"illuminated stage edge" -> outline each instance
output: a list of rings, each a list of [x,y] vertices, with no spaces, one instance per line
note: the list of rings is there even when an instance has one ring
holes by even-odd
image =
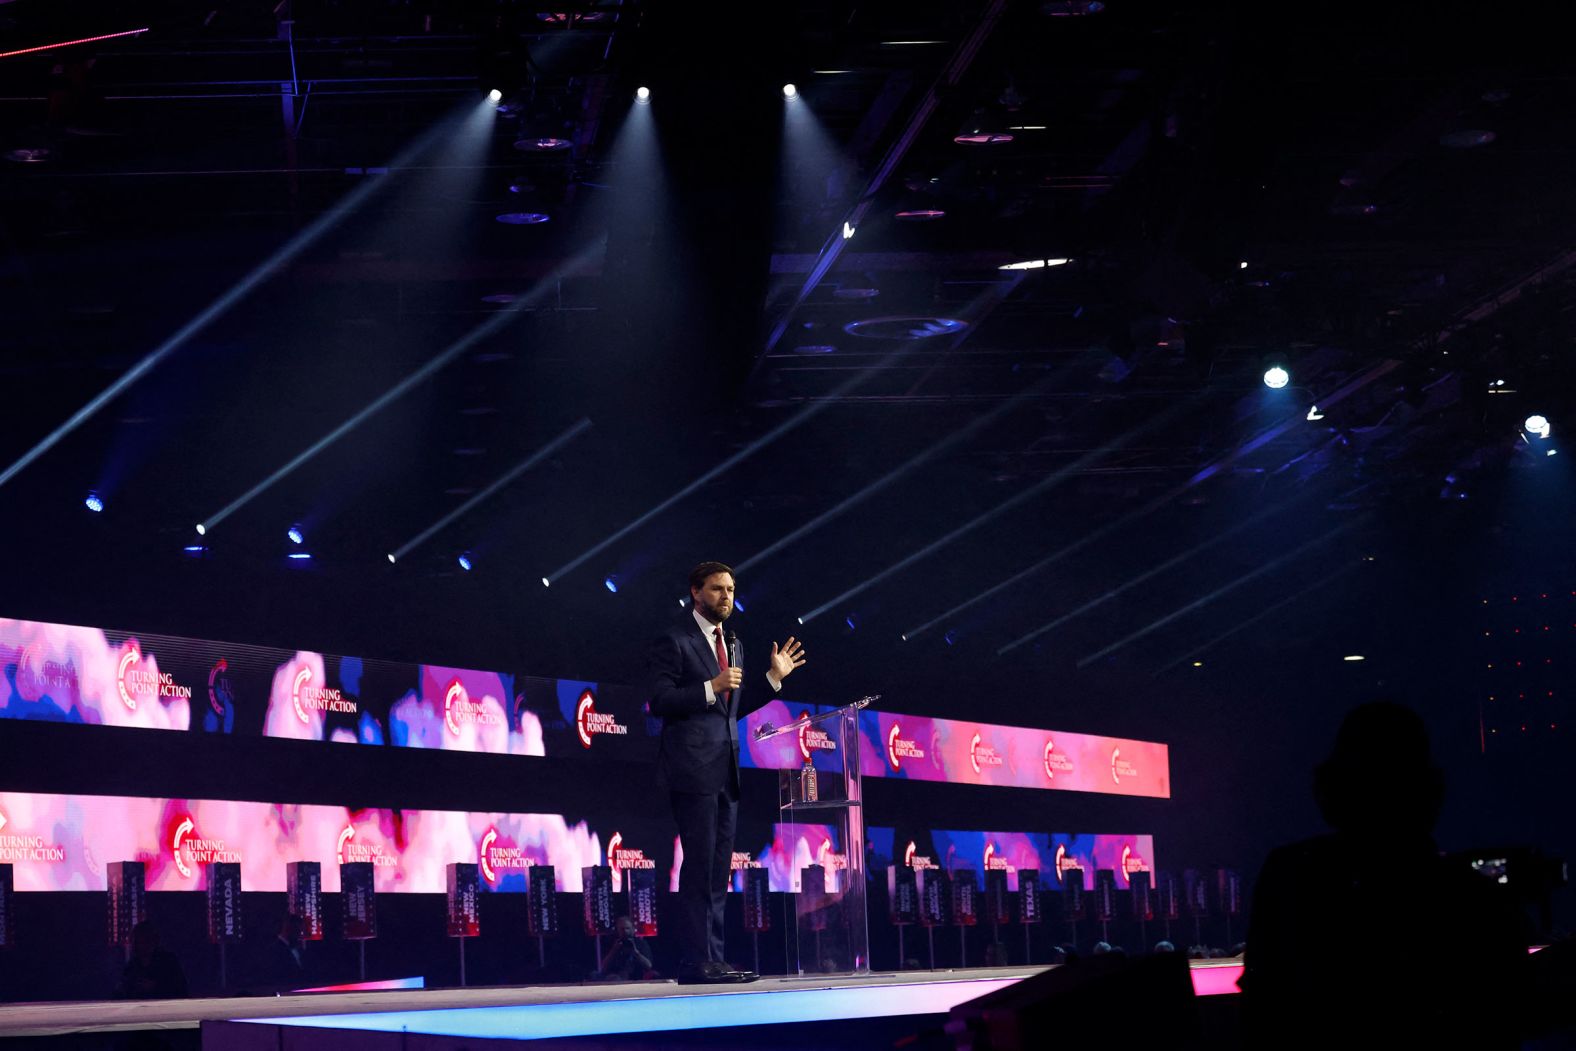
[[[657,982],[460,989],[411,989],[301,994],[263,998],[15,1004],[0,1006],[0,1037],[45,1036],[97,1032],[193,1029],[201,1025],[230,1034],[230,1041],[209,1046],[239,1046],[237,1029],[252,1030],[261,1038],[274,1026],[296,1029],[418,1034],[449,1037],[533,1039],[818,1022],[831,1018],[849,1019],[936,1015],[1050,968],[1032,967],[906,972],[857,978],[796,979],[767,978],[747,986],[699,987]],[[1234,993],[1242,968],[1240,959],[1190,962],[1195,994],[1205,996]]]
[[[470,1038],[536,1039],[818,1022],[829,1020],[945,1014],[963,1003],[1007,987],[1049,968],[1037,967],[903,975],[891,974],[859,979],[830,979],[813,985],[814,980],[768,979],[745,987],[695,988],[671,986],[654,996],[649,985],[614,987],[605,998],[513,1006],[389,1011],[353,1015],[277,1017],[266,1019],[234,1019],[258,1024]],[[1195,993],[1201,996],[1234,993],[1242,969],[1239,961],[1196,961],[1192,968]]]

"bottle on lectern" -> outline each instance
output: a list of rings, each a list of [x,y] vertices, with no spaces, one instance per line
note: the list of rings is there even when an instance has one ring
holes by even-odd
[[[810,760],[806,759],[800,773],[800,802],[816,802],[818,798],[818,789],[817,772]]]

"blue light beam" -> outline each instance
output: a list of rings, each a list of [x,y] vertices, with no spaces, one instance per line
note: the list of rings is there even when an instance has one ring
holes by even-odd
[[[652,508],[543,578],[544,586],[560,579],[714,479],[720,476],[774,441],[807,422],[856,387],[911,352],[912,347],[905,347],[893,352],[870,368],[846,380],[822,400],[805,407],[761,437],[703,473]]]
[[[1288,595],[1202,644],[1187,651],[1155,672],[1155,678],[1184,661],[1199,657],[1230,637],[1262,620],[1283,608],[1340,579],[1362,563],[1354,561],[1303,588]]]
[[[1196,556],[1208,549],[1286,510],[1307,496],[1306,492],[1265,509],[1222,532],[1185,550],[1093,599],[1039,627],[998,649],[998,655],[1004,654],[1090,611]]]
[[[1146,626],[1078,661],[1076,666],[1080,669],[1196,610],[1224,595],[1250,582],[1275,570],[1312,549],[1328,542],[1349,531],[1359,523],[1349,522],[1305,543],[1195,600],[1152,622]]]
[[[190,321],[143,358],[31,449],[0,473],[0,488],[7,483],[157,366],[167,357],[208,326],[363,205],[389,181],[385,178],[369,178],[330,211],[321,216],[250,272]],[[390,172],[411,163],[451,129],[451,120],[443,120],[390,162]]]
[[[959,614],[1062,559],[1087,547],[1115,531],[1153,512],[1188,489],[1190,485],[1184,484],[1143,506],[1101,527],[1004,579],[987,589],[958,604],[919,626],[905,631],[901,637],[903,641],[911,641],[934,626]]]
[[[525,472],[590,428],[593,422],[588,418],[583,418],[541,448],[534,452],[507,472],[432,524],[393,552],[396,559],[402,558],[441,530]],[[468,559],[462,556],[461,566],[469,571]]]
[[[962,428],[951,433],[946,439],[927,448],[883,476],[859,489],[856,493],[780,538],[752,556],[737,564],[736,569],[743,572],[883,490],[915,468],[959,444],[996,420],[1031,396],[1052,383],[1052,378],[1048,378],[1020,392],[987,413],[976,418]]]
[[[502,329],[527,305],[533,303],[546,291],[557,287],[557,283],[564,274],[573,272],[596,251],[596,247],[587,247],[565,265],[546,276],[525,294],[517,296],[509,306],[495,314],[378,397],[261,482],[202,523],[197,531],[204,536],[226,518],[323,451],[370,417],[393,402],[478,343]]]
[[[1092,463],[1172,419],[1190,403],[1177,403],[1140,426],[1129,431],[1102,448],[1090,452],[993,508],[977,516],[862,582],[798,618],[798,623],[804,624],[830,609],[843,604],[848,600],[986,523],[1008,512],[1079,472]]]

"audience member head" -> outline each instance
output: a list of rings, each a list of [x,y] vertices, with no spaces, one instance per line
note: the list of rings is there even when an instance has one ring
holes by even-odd
[[[143,920],[133,926],[131,940],[131,957],[141,961],[149,960],[160,948],[161,940],[157,927],[149,920]]]
[[[1168,940],[1160,940],[1154,947],[1154,953],[1175,953],[1177,950],[1175,944]]]
[[[1353,709],[1342,722],[1330,755],[1314,772],[1314,796],[1324,818],[1334,831],[1355,834],[1414,835],[1431,833],[1443,800],[1443,773],[1432,760],[1426,728],[1421,718],[1407,707],[1388,702],[1372,702]]]
[[[1100,941],[1093,946],[1093,954],[1098,956],[1109,954],[1113,951],[1112,947],[1108,942]]]
[[[622,939],[633,939],[636,935],[636,929],[633,921],[631,917],[627,915],[620,915],[615,922],[615,931],[618,937]]]

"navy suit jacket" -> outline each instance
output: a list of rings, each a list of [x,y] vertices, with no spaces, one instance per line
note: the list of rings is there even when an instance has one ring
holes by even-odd
[[[729,788],[738,793],[738,721],[772,700],[767,690],[748,691],[742,686],[731,692],[731,701],[722,693],[712,705],[706,704],[705,683],[721,672],[713,647],[708,645],[689,611],[650,643],[647,654],[646,668],[649,711],[663,720],[658,757],[658,782],[673,791],[710,794]],[[742,644],[735,642],[733,660],[736,666],[743,667]]]

